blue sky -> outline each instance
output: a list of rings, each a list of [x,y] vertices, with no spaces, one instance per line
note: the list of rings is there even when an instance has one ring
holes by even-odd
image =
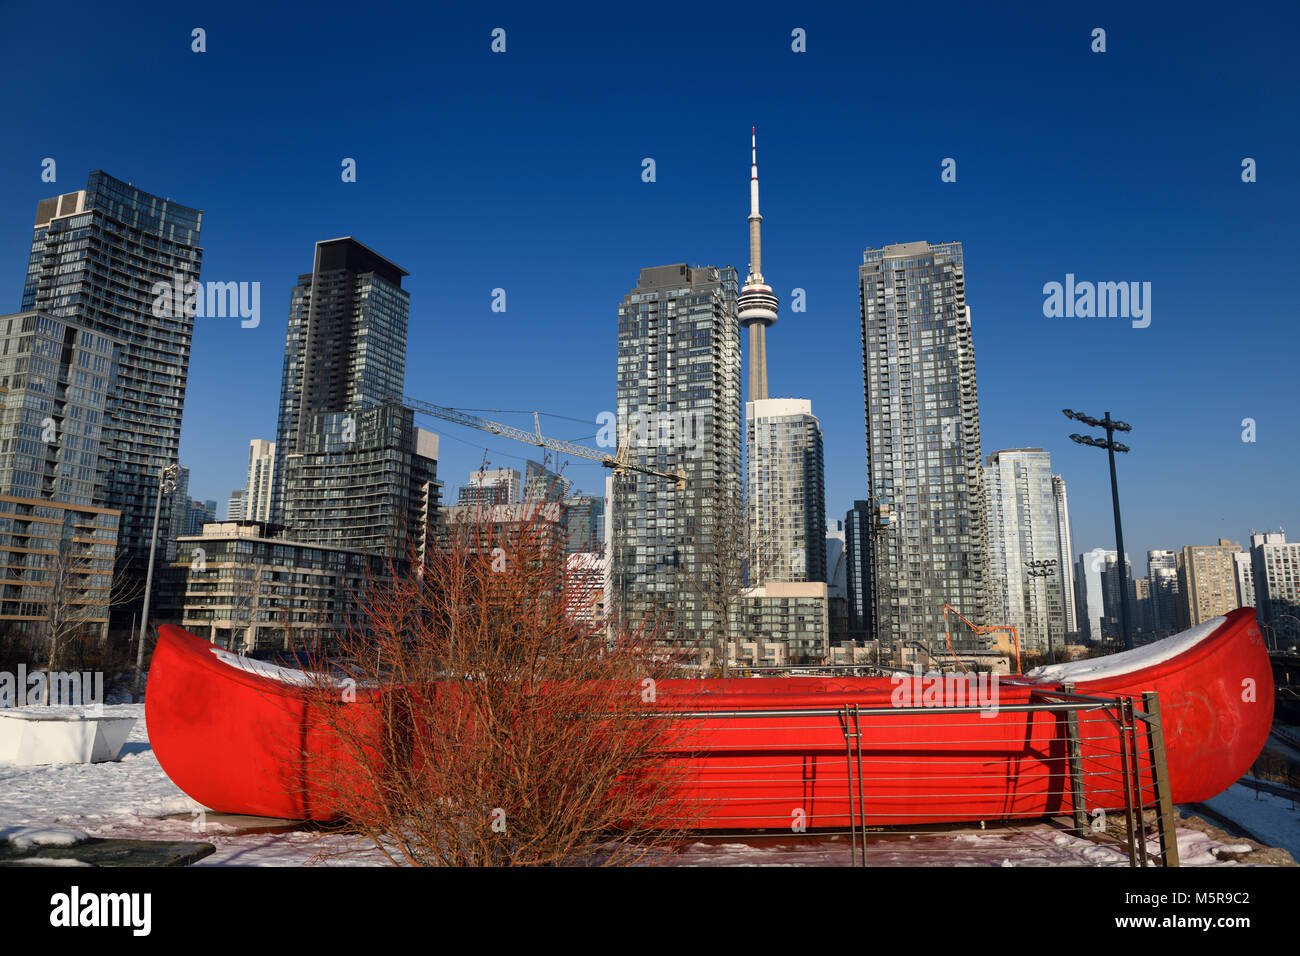
[[[1063,406],[1134,423],[1119,475],[1128,550],[1140,571],[1146,549],[1245,538],[1251,529],[1286,525],[1299,536],[1295,231],[1299,216],[1295,3],[1132,10],[1127,4],[865,5],[852,12],[814,4],[638,5],[627,9],[465,4],[450,10],[328,3],[315,5],[138,3],[120,14],[92,4],[10,7],[1,14],[6,142],[0,162],[0,309],[17,310],[37,200],[81,187],[96,168],[205,211],[203,280],[261,282],[261,326],[244,330],[235,319],[197,320],[181,448],[194,497],[224,499],[242,482],[249,438],[273,438],[289,292],[319,239],[352,234],[412,273],[406,392],[432,402],[466,408],[534,409],[593,422],[542,419],[555,438],[594,440],[596,414],[613,407],[617,305],[644,266],[681,262],[745,267],[749,126],[759,128],[765,273],[784,301],[768,340],[771,393],[810,398],[825,430],[827,511],[840,517],[866,489],[857,270],[864,247],[918,239],[963,241],[979,381],[983,450],[1041,445],[1068,481],[1076,552],[1114,545],[1104,453],[1071,444]],[[1151,282],[1153,322],[1043,317],[1043,284],[1069,274],[1088,280]],[[425,422],[443,436],[439,475],[454,489],[482,459],[520,469],[531,449],[477,432]],[[602,468],[573,462],[566,473],[589,492],[602,488]],[[40,181],[42,158],[57,160],[57,185]],[[191,28],[207,30],[207,53],[191,53]],[[806,289],[807,312],[786,309],[793,288]],[[357,183],[340,181],[342,158],[357,159]],[[1258,182],[1241,182],[1242,158],[1257,160]],[[940,182],[943,158],[957,159],[957,182]],[[1090,52],[1092,28],[1106,29],[1107,52]],[[495,287],[507,289],[507,313],[489,310]],[[493,28],[506,29],[506,53],[489,51]],[[791,51],[793,28],[807,30],[807,53]],[[641,182],[644,157],[656,160],[657,182]],[[1246,417],[1256,420],[1256,442],[1241,441]]]

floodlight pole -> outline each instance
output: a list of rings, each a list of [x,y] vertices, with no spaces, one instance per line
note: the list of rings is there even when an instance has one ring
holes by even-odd
[[[1106,448],[1108,453],[1117,548],[1117,560],[1120,576],[1120,625],[1125,648],[1130,650],[1134,646],[1130,630],[1128,608],[1128,576],[1123,541],[1115,462],[1115,451],[1127,452],[1130,448],[1113,440],[1114,431],[1132,431],[1132,425],[1112,419],[1108,411],[1102,420],[1066,408],[1062,412],[1069,418],[1078,420],[1092,427],[1104,428],[1106,435],[1105,442],[1090,437],[1073,434],[1069,437],[1077,443]]]
[[[1025,561],[1026,573],[1031,579],[1036,578],[1044,579],[1045,587],[1049,586],[1046,579],[1054,579],[1058,563],[1056,559],[1031,561]],[[1052,642],[1050,600],[1050,595],[1045,595],[1045,603],[1047,607],[1046,626],[1049,664],[1055,664]]]
[[[1134,645],[1130,631],[1128,611],[1128,576],[1122,532],[1121,514],[1118,494],[1113,435],[1113,422],[1107,410],[1103,419],[1106,435],[1117,546],[1117,562],[1120,579],[1120,616],[1121,632],[1126,649],[1133,649]]]

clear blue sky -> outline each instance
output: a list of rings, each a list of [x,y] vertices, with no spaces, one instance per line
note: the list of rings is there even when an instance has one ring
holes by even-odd
[[[1209,542],[1283,524],[1300,537],[1295,238],[1300,209],[1296,36],[1300,20],[1295,3],[1171,4],[1165,13],[1123,4],[871,5],[640,5],[566,11],[553,5],[459,5],[451,9],[326,2],[314,5],[137,3],[120,12],[97,4],[11,5],[0,14],[5,144],[0,156],[0,307],[17,310],[37,200],[82,186],[96,167],[205,212],[203,280],[261,282],[262,325],[243,330],[236,320],[197,320],[181,448],[195,497],[225,499],[241,482],[250,437],[274,438],[288,293],[320,239],[352,234],[407,269],[412,304],[406,391],[432,402],[470,408],[535,409],[592,421],[542,420],[556,438],[594,437],[596,414],[614,406],[616,307],[644,266],[677,262],[745,266],[749,126],[759,127],[766,274],[783,299],[782,318],[768,336],[772,394],[810,397],[825,429],[827,511],[839,517],[866,488],[857,273],[863,247],[917,239],[963,241],[977,361],[984,450],[1042,445],[1069,483],[1076,552],[1114,545],[1104,452],[1072,445],[1062,407],[1116,415],[1136,425],[1119,473],[1129,552],[1140,571],[1146,549]],[[1152,282],[1152,323],[1043,317],[1042,285],[1070,272],[1082,279]],[[439,475],[454,489],[481,460],[519,468],[530,449],[473,431],[425,422],[443,436]],[[572,463],[566,473],[589,492],[602,488],[600,466]],[[807,290],[807,313],[786,309],[793,287]],[[57,159],[57,186],[40,181],[42,158]],[[342,158],[358,160],[358,183],[340,181]],[[207,29],[207,53],[191,53],[191,28]],[[1258,160],[1258,183],[1241,182],[1242,158]],[[1090,52],[1092,28],[1107,29],[1107,53]],[[957,183],[939,181],[944,157],[957,159]],[[507,313],[490,312],[493,288],[507,289]],[[507,30],[507,53],[489,51],[494,27]],[[642,158],[656,159],[657,183],[641,182]],[[807,30],[807,53],[791,52],[793,28]],[[1256,419],[1257,442],[1241,441],[1244,417]]]

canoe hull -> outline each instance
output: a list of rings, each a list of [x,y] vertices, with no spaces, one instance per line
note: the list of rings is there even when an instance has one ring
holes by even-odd
[[[1227,788],[1245,772],[1263,747],[1272,719],[1272,676],[1266,649],[1250,609],[1240,609],[1195,641],[1170,639],[1178,653],[1148,654],[1120,668],[1062,666],[1035,677],[1005,679],[997,685],[996,713],[932,713],[925,706],[898,707],[901,678],[804,678],[666,681],[659,684],[657,706],[691,714],[689,744],[674,759],[690,771],[684,798],[698,809],[694,824],[702,829],[847,827],[852,819],[873,826],[1037,817],[1072,811],[1065,719],[1061,713],[1015,711],[1017,706],[1047,702],[1069,681],[1077,694],[1108,698],[1154,691],[1160,696],[1173,802],[1203,801]],[[162,625],[149,676],[145,708],[150,740],[162,768],[184,792],[214,811],[294,819],[328,820],[336,816],[309,778],[309,754],[330,756],[335,744],[318,729],[303,688],[222,662],[213,646],[177,627]],[[1110,714],[1090,710],[1078,715],[1087,812],[1124,806],[1118,727]],[[1144,799],[1150,802],[1148,734],[1139,724],[1139,764],[1148,775]],[[852,735],[846,740],[844,707],[892,709],[849,720]],[[978,704],[974,690],[960,702],[947,686],[936,702]],[[801,715],[759,716],[750,712],[798,709]]]

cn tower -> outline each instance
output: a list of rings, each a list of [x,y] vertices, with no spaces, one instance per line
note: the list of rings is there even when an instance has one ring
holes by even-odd
[[[756,155],[756,128],[751,129],[751,154],[752,158],[750,190],[751,209],[749,216],[750,261],[749,270],[737,301],[739,323],[749,331],[749,363],[748,402],[768,399],[765,330],[777,320],[778,300],[771,287],[764,283],[761,265],[761,216],[759,212],[759,190]]]

